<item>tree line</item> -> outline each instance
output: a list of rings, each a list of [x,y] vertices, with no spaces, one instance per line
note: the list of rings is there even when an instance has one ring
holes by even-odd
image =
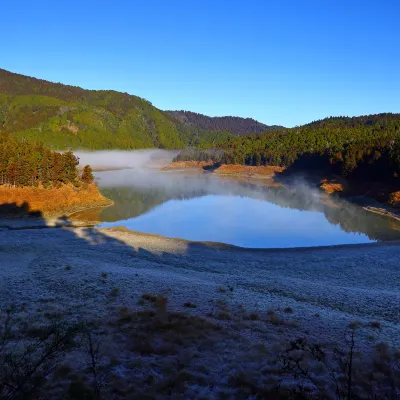
[[[82,183],[91,184],[94,179],[92,171],[90,166],[85,166],[81,174],[78,169],[79,159],[70,151],[62,153],[56,152],[46,147],[40,142],[34,143],[18,139],[9,134],[2,133],[0,136],[0,184],[5,184],[17,187],[42,185],[46,187],[56,187],[62,184],[72,184],[79,187]]]
[[[379,179],[396,178],[400,175],[400,114],[382,114],[353,118],[330,118],[299,127],[272,132],[265,134],[230,139],[216,147],[224,152],[219,161],[228,164],[261,165],[275,165],[287,167],[298,167],[304,169],[322,169],[348,177],[358,177],[362,175],[366,177]]]
[[[244,118],[231,116],[217,117],[211,117],[198,113],[182,110],[178,111],[167,111],[165,112],[186,126],[195,127],[200,130],[205,131],[213,131],[228,132],[236,136],[243,135],[247,135],[266,132],[282,128],[282,126],[269,126],[250,118]]]

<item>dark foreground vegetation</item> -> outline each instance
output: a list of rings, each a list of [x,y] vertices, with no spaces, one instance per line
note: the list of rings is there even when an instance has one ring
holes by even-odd
[[[64,317],[49,314],[50,323],[40,325],[18,317],[18,310],[10,308],[0,314],[0,400],[33,399],[167,399],[192,398],[201,387],[206,396],[197,398],[314,399],[356,400],[367,399],[397,400],[400,393],[400,354],[382,343],[375,344],[370,349],[360,348],[358,342],[359,326],[351,325],[345,333],[343,343],[332,349],[302,338],[280,343],[265,343],[251,348],[243,363],[244,369],[239,369],[239,364],[225,376],[219,376],[216,382],[210,364],[200,365],[204,354],[212,352],[217,356],[225,346],[234,345],[235,337],[228,332],[235,324],[227,309],[223,308],[214,315],[202,317],[169,310],[166,296],[143,293],[136,310],[126,307],[115,307],[112,315],[97,321],[82,320],[71,323]],[[274,312],[269,312],[265,320],[260,314],[241,312],[240,317],[256,329],[263,324],[271,324],[278,327],[287,324]],[[110,293],[110,301],[115,302],[119,292],[115,290]],[[279,347],[272,359],[268,347]],[[133,371],[129,371],[120,360],[125,360]],[[285,314],[294,312],[287,307]],[[101,279],[107,279],[107,274],[103,273]],[[114,351],[110,359],[110,347]],[[65,274],[72,269],[67,266]]]

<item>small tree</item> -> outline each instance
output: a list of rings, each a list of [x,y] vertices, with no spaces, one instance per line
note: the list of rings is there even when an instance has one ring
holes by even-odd
[[[86,165],[83,170],[81,177],[81,179],[84,183],[89,184],[93,183],[94,179],[94,177],[91,166],[90,165]]]

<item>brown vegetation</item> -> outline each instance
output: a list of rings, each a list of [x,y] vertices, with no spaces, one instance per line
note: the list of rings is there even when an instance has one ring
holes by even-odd
[[[113,203],[101,195],[96,185],[94,184],[85,185],[79,188],[75,187],[71,184],[67,184],[57,188],[51,188],[47,189],[43,187],[10,187],[6,185],[0,186],[0,204],[13,204],[20,208],[24,203],[28,206],[27,212],[39,212],[46,216],[53,215],[58,215],[78,211],[85,207],[106,206]],[[10,214],[12,213],[12,209],[10,209]]]
[[[284,167],[274,166],[255,166],[239,165],[231,164],[233,165],[223,164],[214,171],[214,173],[222,175],[237,175],[249,177],[273,177],[276,173],[280,173],[284,171]]]
[[[344,191],[344,187],[343,184],[335,181],[331,181],[327,179],[323,179],[321,182],[320,188],[329,194],[339,193]]]
[[[222,164],[215,169],[213,173],[220,175],[227,175],[244,176],[250,178],[252,177],[257,178],[272,178],[276,173],[280,173],[284,171],[284,167],[274,166],[250,166],[244,165],[226,164]],[[164,167],[163,170],[169,170],[192,169],[196,168],[199,169],[206,169],[207,167],[211,167],[215,164],[212,160],[206,161],[196,161],[192,160],[190,161],[175,161]]]
[[[166,166],[161,169],[164,170],[171,170],[188,169],[195,168],[202,169],[205,167],[210,166],[214,163],[211,161],[175,161],[177,162],[173,162]]]
[[[393,206],[397,208],[398,206],[400,209],[400,191],[398,191],[390,194],[389,199],[389,203]]]

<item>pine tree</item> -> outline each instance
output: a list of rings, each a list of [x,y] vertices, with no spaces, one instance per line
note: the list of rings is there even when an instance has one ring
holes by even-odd
[[[94,176],[92,172],[92,167],[91,169],[90,165],[86,165],[83,170],[81,178],[82,181],[87,184],[90,184],[94,182]]]
[[[13,158],[10,158],[8,162],[7,171],[7,180],[9,184],[14,186],[16,185],[17,171],[17,164]]]
[[[62,154],[63,171],[64,179],[67,182],[75,183],[78,177],[77,167],[79,163],[79,159],[71,152],[73,151],[69,151]]]

